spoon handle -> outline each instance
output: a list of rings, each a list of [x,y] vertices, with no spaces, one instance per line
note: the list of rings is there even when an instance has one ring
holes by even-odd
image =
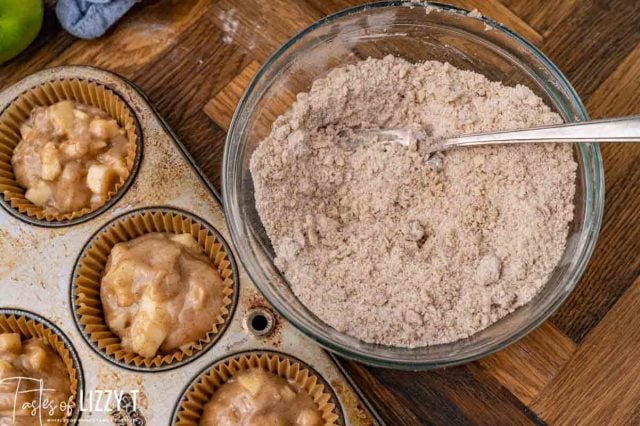
[[[452,148],[458,146],[470,146],[490,144],[515,143],[566,142],[640,142],[640,116],[629,116],[620,118],[614,118],[548,126],[522,130],[480,133],[465,135],[446,139],[442,145],[444,149]]]

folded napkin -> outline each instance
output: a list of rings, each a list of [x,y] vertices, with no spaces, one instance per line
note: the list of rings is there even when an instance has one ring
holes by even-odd
[[[77,37],[85,39],[93,39],[101,36],[133,6],[137,0],[58,0],[56,8],[56,14],[59,21],[65,30]]]

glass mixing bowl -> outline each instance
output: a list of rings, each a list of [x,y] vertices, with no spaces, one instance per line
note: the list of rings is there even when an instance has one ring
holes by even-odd
[[[439,4],[412,4],[405,2],[382,2],[348,9],[318,21],[284,44],[259,71],[245,92],[234,115],[227,138],[223,166],[223,197],[226,215],[232,238],[240,258],[252,280],[277,311],[304,333],[331,351],[371,365],[417,370],[460,364],[488,355],[518,340],[539,325],[555,311],[576,285],[593,251],[602,218],[604,190],[601,156],[597,144],[575,144],[575,158],[579,165],[575,203],[575,219],[571,225],[564,255],[547,284],[531,302],[471,337],[451,343],[413,349],[371,344],[341,333],[322,322],[297,299],[286,280],[273,264],[274,252],[254,206],[254,188],[249,169],[250,158],[257,145],[268,133],[275,118],[287,110],[299,92],[308,91],[314,79],[327,74],[330,69],[369,57],[380,58],[390,54],[412,61],[439,60],[463,69],[475,71],[507,85],[523,84],[529,87],[568,122],[588,119],[587,113],[571,85],[553,63],[527,41],[494,21],[467,15],[466,11]]]

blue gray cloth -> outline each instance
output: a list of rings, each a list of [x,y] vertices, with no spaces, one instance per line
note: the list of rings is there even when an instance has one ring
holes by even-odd
[[[56,8],[56,15],[63,28],[74,36],[85,39],[93,39],[101,36],[133,6],[137,0],[58,0]]]

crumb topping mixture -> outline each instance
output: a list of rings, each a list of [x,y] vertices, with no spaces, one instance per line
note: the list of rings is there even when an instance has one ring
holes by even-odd
[[[323,321],[340,331],[369,342],[412,347],[451,342],[476,333],[531,300],[546,282],[563,254],[569,225],[573,218],[576,168],[571,146],[560,144],[467,148],[431,155],[423,153],[419,142],[408,147],[373,138],[363,143],[349,143],[350,129],[401,127],[424,131],[436,138],[472,132],[512,129],[559,123],[562,117],[550,110],[531,90],[524,86],[506,87],[479,74],[434,61],[415,64],[390,56],[380,59],[370,59],[332,70],[327,76],[314,82],[309,93],[300,93],[291,109],[276,120],[269,136],[260,143],[250,159],[257,209],[275,251],[277,267],[283,272],[298,298]]]

